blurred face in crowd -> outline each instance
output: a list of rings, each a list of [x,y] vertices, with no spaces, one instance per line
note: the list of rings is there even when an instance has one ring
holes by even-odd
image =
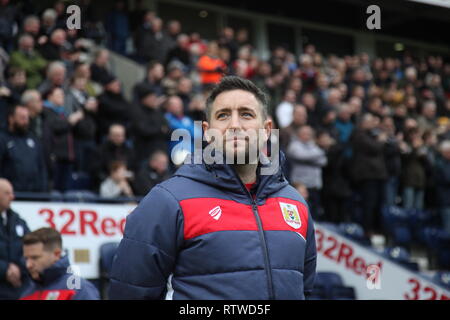
[[[40,25],[40,20],[36,18],[36,19],[27,19],[24,25],[24,32],[27,33],[31,34],[36,35],[39,33]]]
[[[142,105],[152,109],[154,109],[158,108],[158,98],[156,94],[152,93],[150,94],[148,94],[141,99],[141,101]]]
[[[303,105],[299,104],[298,104],[294,107],[293,116],[293,122],[297,125],[304,125],[307,123],[308,115],[306,109]]]
[[[61,248],[56,247],[52,249],[48,248],[45,248],[43,242],[39,242],[34,244],[28,244],[23,246],[23,255],[25,259],[27,269],[31,276],[35,280],[39,280],[42,273],[60,259],[62,251]]]
[[[345,122],[349,121],[351,117],[351,113],[350,106],[346,104],[342,104],[339,108],[338,117],[341,121]]]
[[[15,87],[20,87],[25,86],[26,82],[26,72],[22,70],[19,70],[13,74],[9,81],[12,86]]]
[[[65,31],[61,29],[58,29],[54,31],[53,32],[51,35],[51,42],[54,44],[59,46],[63,45],[66,40],[66,33]]]
[[[120,81],[116,79],[116,80],[109,82],[105,87],[105,89],[115,94],[120,94],[121,92],[121,85]]]
[[[99,66],[103,66],[104,68],[107,64],[109,60],[109,51],[104,49],[102,51],[101,49],[97,56],[95,60],[95,63]]]
[[[207,140],[211,143],[211,137],[206,134],[208,129],[214,129],[215,132],[221,135],[217,139],[222,138],[225,154],[229,157],[234,156],[235,160],[245,158],[251,163],[257,159],[250,159],[249,156],[254,156],[254,151],[259,152],[269,137],[272,126],[272,121],[266,118],[264,114],[263,107],[254,94],[248,91],[237,89],[221,92],[215,99],[211,107],[209,122],[203,122],[203,128]],[[250,146],[258,148],[250,153]],[[261,139],[257,138],[261,133]]]
[[[19,42],[20,50],[27,52],[28,52],[34,49],[34,38],[28,35],[25,35],[21,37]]]
[[[8,180],[1,178],[0,179],[0,212],[2,212],[10,208],[10,204],[14,199],[14,193],[13,188],[11,184]]]
[[[315,109],[316,103],[316,98],[310,93],[304,93],[302,97],[302,102],[305,107],[309,110],[311,111]]]
[[[295,103],[296,99],[296,94],[294,90],[287,90],[284,97],[284,101],[291,103]]]
[[[114,145],[119,146],[123,145],[125,141],[126,137],[125,132],[125,128],[121,125],[112,125],[109,130],[108,140],[114,144]]]
[[[322,132],[317,138],[317,145],[324,150],[328,150],[335,142],[335,141],[330,135],[328,132]]]
[[[446,140],[448,141],[444,141],[441,145],[441,153],[444,158],[448,161],[450,161],[450,140]]]
[[[208,43],[207,51],[208,55],[212,56],[216,56],[215,57],[219,55],[219,47],[216,41],[212,41]]]
[[[184,115],[183,110],[183,104],[181,99],[177,96],[173,96],[169,98],[167,104],[167,111],[173,114],[178,117],[182,117]]]
[[[331,88],[329,94],[328,99],[328,103],[333,106],[339,104],[341,100],[342,95],[341,94],[340,90],[338,89],[333,88],[332,90]]]
[[[28,130],[29,126],[29,112],[27,108],[22,106],[16,108],[14,113],[9,117],[9,121],[10,129],[14,132],[21,134],[25,134]]]
[[[364,130],[371,130],[375,128],[377,124],[377,118],[370,114],[364,114],[361,120],[360,127]]]
[[[116,182],[120,182],[126,180],[127,176],[127,169],[125,165],[120,165],[113,171],[112,171],[110,175],[113,181],[114,180]]]
[[[423,107],[422,113],[425,117],[429,119],[433,119],[435,117],[436,113],[436,105],[433,103],[435,102],[429,101],[431,102],[426,102]]]
[[[390,117],[386,117],[381,121],[381,125],[380,126],[382,130],[390,134],[394,134],[395,132],[395,125],[393,119]]]
[[[50,80],[54,85],[59,86],[63,84],[65,80],[66,73],[66,69],[62,67],[55,67],[52,71],[49,76]]]
[[[152,21],[152,31],[156,33],[161,31],[163,23],[161,19],[157,17],[154,17]]]
[[[165,153],[159,152],[158,153],[151,157],[150,163],[150,167],[160,174],[164,173],[167,170],[168,166],[168,157]]]
[[[64,92],[61,88],[55,88],[52,93],[48,96],[48,100],[57,106],[63,106],[64,104],[65,99]]]
[[[312,128],[309,126],[302,126],[298,131],[298,136],[301,142],[306,143],[312,141],[314,137],[313,136],[314,133],[313,132]]]
[[[178,93],[185,94],[190,94],[192,90],[192,81],[188,78],[181,78],[178,85]]]
[[[148,76],[151,81],[157,82],[161,80],[164,76],[164,68],[161,63],[156,63],[149,71]]]
[[[84,63],[80,65],[76,68],[75,76],[79,77],[83,77],[87,79],[90,79],[91,75],[90,67],[89,64]]]
[[[36,90],[29,93],[30,94],[30,98],[27,103],[26,106],[27,107],[29,111],[30,117],[33,117],[41,113],[43,108],[41,94],[37,91]]]
[[[167,28],[170,35],[176,35],[180,33],[181,31],[181,25],[179,21],[175,20],[174,20],[169,23]]]

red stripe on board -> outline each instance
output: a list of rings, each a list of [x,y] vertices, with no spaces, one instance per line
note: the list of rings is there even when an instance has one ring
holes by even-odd
[[[36,291],[32,294],[22,298],[19,300],[72,300],[73,296],[76,294],[76,290],[45,290],[43,291]]]
[[[252,209],[251,205],[242,204],[235,201],[213,198],[196,198],[179,201],[184,215],[184,239],[190,239],[205,234],[220,231],[230,231],[235,230],[250,231],[254,231],[258,230],[257,225]],[[283,198],[269,198],[264,205],[258,207],[258,212],[260,216],[264,230],[271,230],[291,231],[299,233],[306,239],[306,235],[308,222],[308,214],[306,206],[299,201]],[[295,228],[286,222],[281,209],[280,202],[296,206],[295,207],[301,222],[300,228]]]

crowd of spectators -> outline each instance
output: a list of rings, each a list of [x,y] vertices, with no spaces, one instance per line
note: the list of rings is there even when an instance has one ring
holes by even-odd
[[[280,145],[287,157],[285,175],[308,201],[315,219],[336,222],[355,220],[353,208],[358,205],[362,211],[360,221],[370,233],[381,230],[380,211],[384,205],[400,205],[406,208],[435,209],[441,214],[443,226],[450,232],[450,63],[440,56],[417,57],[409,51],[396,58],[371,57],[364,53],[340,57],[318,53],[313,44],[307,44],[299,56],[281,46],[274,47],[268,60],[260,59],[250,42],[247,30],[225,27],[215,40],[205,41],[198,32],[187,34],[178,20],[163,21],[154,11],[145,10],[138,0],[136,10],[128,13],[124,1],[117,1],[103,22],[94,17],[90,1],[81,1],[85,15],[81,30],[67,30],[65,26],[65,2],[57,1],[53,7],[40,12],[28,6],[16,7],[3,0],[0,4],[0,129],[0,176],[10,180],[16,191],[46,192],[56,190],[63,192],[74,187],[74,174],[85,177],[89,189],[107,197],[145,195],[152,186],[170,176],[174,169],[169,152],[181,146],[169,143],[171,131],[181,127],[195,133],[194,120],[204,120],[205,98],[213,85],[224,75],[236,75],[252,80],[270,96],[269,113],[280,132]],[[126,55],[129,38],[133,44],[132,58],[146,69],[146,77],[134,85],[131,101],[125,97],[120,76],[109,69],[110,50]],[[106,48],[95,51],[90,61],[87,38],[98,42],[102,35]],[[3,27],[16,21],[17,32]]]

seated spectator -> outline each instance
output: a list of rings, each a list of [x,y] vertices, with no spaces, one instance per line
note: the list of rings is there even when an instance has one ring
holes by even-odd
[[[66,90],[68,86],[68,79],[66,78],[67,72],[65,65],[59,61],[55,61],[50,63],[47,67],[46,79],[39,85],[38,90],[43,94],[48,92],[54,88],[61,88],[64,90]]]
[[[130,197],[134,196],[132,189],[128,181],[129,176],[130,178],[130,173],[127,169],[125,163],[118,161],[114,161],[110,163],[110,167],[109,176],[101,183],[100,190],[100,196],[106,198]]]
[[[159,100],[155,93],[150,89],[143,88],[139,93],[140,103],[134,110],[131,121],[131,129],[130,131],[133,138],[133,144],[136,151],[136,169],[139,170],[142,165],[154,151],[161,150],[168,153],[168,142],[170,139],[170,135],[169,124],[161,109],[161,105]]]
[[[39,51],[44,58],[49,61],[62,60],[62,52],[67,44],[66,41],[66,32],[62,29],[56,29],[52,31],[49,40],[48,40],[38,48]]]
[[[197,63],[197,69],[200,75],[200,81],[204,89],[207,89],[218,83],[221,79],[227,68],[223,60],[219,58],[219,47],[216,41],[211,41],[208,45],[206,54],[200,57],[199,61]]]
[[[91,79],[96,82],[102,85],[106,85],[109,80],[115,76],[110,72],[108,65],[110,57],[109,51],[106,49],[101,49],[95,53],[94,60],[90,67],[91,75]]]
[[[450,190],[450,140],[446,140],[441,143],[440,148],[441,157],[438,160],[435,169],[435,177],[437,201],[437,206],[441,216],[442,217],[443,227],[446,231],[450,233],[450,196],[449,198]]]
[[[98,113],[100,136],[102,137],[106,135],[111,124],[116,123],[121,124],[127,128],[130,114],[132,111],[132,106],[125,98],[122,92],[121,83],[117,78],[109,78],[105,83],[104,91],[98,98],[99,104]]]
[[[69,256],[64,254],[61,234],[53,228],[41,228],[25,235],[23,239],[23,253],[27,268],[32,280],[30,286],[25,289],[21,296],[21,300],[99,300],[99,292],[93,284],[79,276],[77,279],[79,286],[72,286],[71,277],[73,277],[73,273],[68,272],[70,265]]]
[[[29,131],[29,112],[27,108],[23,106],[17,105],[11,109],[8,119],[8,131],[0,136],[0,176],[9,180],[16,191],[47,192],[47,170],[45,165],[43,149],[39,140]]]
[[[160,62],[153,61],[148,64],[146,77],[143,81],[136,84],[133,89],[133,103],[138,105],[139,101],[139,92],[144,89],[150,89],[154,91],[157,96],[164,96],[164,89],[161,82],[165,74],[163,65]]]
[[[298,129],[296,139],[292,140],[287,149],[287,155],[292,163],[292,167],[290,179],[292,183],[302,182],[307,187],[310,200],[310,206],[312,214],[315,219],[319,218],[320,208],[320,191],[322,188],[322,167],[327,164],[327,159],[324,151],[318,147],[314,140],[314,133],[312,128],[308,126],[304,126]]]
[[[135,193],[140,196],[144,196],[157,184],[162,182],[170,177],[169,164],[169,160],[166,152],[157,150],[151,154],[146,165],[142,166],[138,173],[135,177],[134,186]]]
[[[93,157],[96,160],[91,162],[91,175],[94,180],[94,185],[99,185],[101,181],[105,180],[109,173],[109,163],[112,161],[120,161],[126,164],[127,168],[134,169],[135,159],[135,150],[129,146],[126,141],[126,131],[124,126],[119,124],[112,124],[109,128],[107,139],[98,147]]]
[[[43,58],[39,52],[35,50],[34,45],[35,43],[32,36],[28,34],[23,34],[25,35],[20,36],[18,44],[18,50],[11,53],[10,62],[10,67],[17,67],[22,69],[26,71],[27,76],[27,80],[26,84],[29,89],[37,87],[42,81],[42,74],[48,62]]]

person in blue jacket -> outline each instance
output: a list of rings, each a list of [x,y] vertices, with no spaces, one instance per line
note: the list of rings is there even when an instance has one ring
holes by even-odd
[[[234,76],[224,77],[212,91],[206,103],[207,121],[203,122],[204,135],[209,144],[205,147],[225,145],[224,149],[217,147],[211,153],[215,161],[205,156],[199,161],[192,157],[191,162],[180,167],[173,177],[155,186],[127,218],[124,234],[113,262],[109,295],[110,299],[278,299],[304,299],[312,292],[316,266],[316,248],[313,222],[307,204],[300,194],[287,182],[279,166],[274,174],[267,174],[263,151],[272,129],[272,123],[267,114],[267,96],[250,81]],[[261,139],[257,139],[249,132],[262,129]],[[251,157],[251,146],[258,146],[258,157]],[[221,160],[229,157],[233,160],[231,164]],[[239,161],[239,156],[245,156],[245,162]]]
[[[41,228],[27,234],[23,239],[23,253],[28,271],[32,279],[29,287],[21,295],[21,300],[99,300],[99,293],[97,289],[93,284],[77,275],[75,271],[71,266],[67,255],[62,256],[62,239],[60,234],[57,230],[50,228]]]

